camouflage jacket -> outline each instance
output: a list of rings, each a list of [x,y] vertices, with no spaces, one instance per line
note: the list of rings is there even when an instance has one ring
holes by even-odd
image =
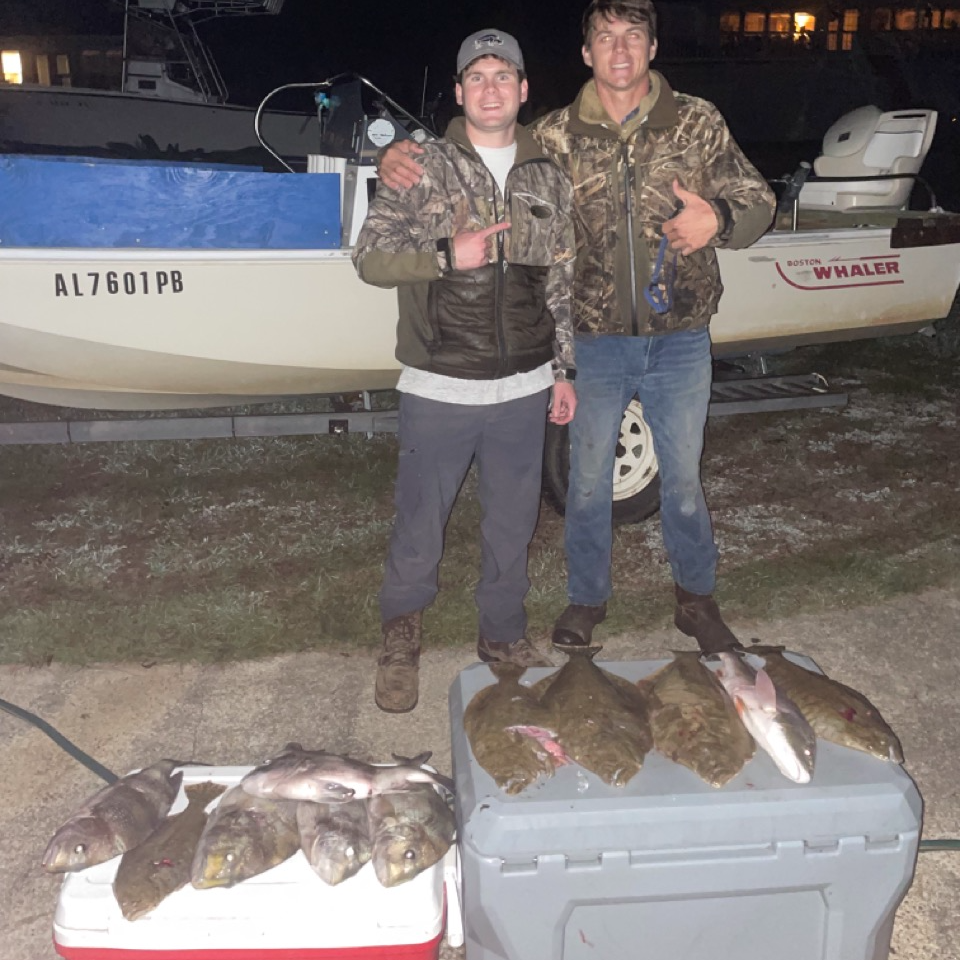
[[[399,311],[397,358],[406,365],[446,375],[470,379],[495,379],[533,369],[552,358],[555,378],[561,380],[574,368],[571,294],[574,253],[571,186],[565,175],[546,157],[526,129],[517,126],[517,155],[506,181],[506,198],[467,138],[463,118],[453,120],[443,141],[424,143],[423,178],[416,188],[397,192],[380,183],[352,255],[362,280],[382,287],[398,287]],[[472,270],[443,270],[436,242],[465,229],[478,229],[506,220],[512,227],[499,235],[497,262]]]
[[[716,311],[722,288],[714,247],[744,248],[759,238],[770,225],[775,203],[769,186],[738,148],[717,108],[702,99],[673,92],[659,74],[651,72],[650,110],[621,126],[606,115],[592,80],[585,85],[572,105],[546,115],[531,128],[533,135],[573,181],[577,250],[574,287],[575,330],[579,333],[648,335],[705,327]],[[672,307],[665,313],[653,312],[644,296],[659,250],[663,223],[678,211],[678,202],[672,188],[673,179],[712,204],[720,225],[717,236],[705,247],[687,257],[677,254]],[[665,259],[668,267],[673,253],[668,250]]]

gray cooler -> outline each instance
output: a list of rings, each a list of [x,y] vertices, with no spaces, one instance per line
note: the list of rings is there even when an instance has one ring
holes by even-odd
[[[886,960],[896,911],[911,883],[918,849],[922,803],[915,784],[900,766],[820,740],[814,778],[805,786],[786,780],[762,751],[724,788],[709,787],[694,772],[650,752],[641,771],[624,789],[611,787],[576,765],[559,768],[554,777],[511,797],[502,792],[473,758],[462,724],[464,710],[478,690],[496,681],[486,665],[477,663],[460,673],[449,694],[467,960],[580,960]],[[602,663],[603,668],[635,682],[669,661]],[[552,671],[533,668],[522,679],[531,684]]]

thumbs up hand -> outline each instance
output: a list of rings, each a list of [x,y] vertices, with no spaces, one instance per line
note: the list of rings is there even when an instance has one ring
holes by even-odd
[[[715,212],[709,203],[698,195],[683,188],[677,179],[673,181],[673,192],[682,206],[680,212],[663,224],[663,232],[670,244],[671,248],[686,256],[706,246],[717,233],[720,226]]]

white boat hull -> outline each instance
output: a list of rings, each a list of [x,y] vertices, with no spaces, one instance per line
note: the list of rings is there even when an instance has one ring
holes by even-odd
[[[0,249],[0,393],[55,405],[126,410],[216,406],[291,396],[392,388],[398,375],[395,347],[397,311],[395,292],[364,285],[357,277],[346,251],[267,251],[76,249]],[[719,251],[725,291],[711,329],[716,354],[723,356],[916,330],[947,315],[960,280],[960,243],[891,250],[889,229],[863,228],[803,233],[773,232],[745,251]]]
[[[111,409],[183,408],[305,394],[389,388],[396,384],[399,368],[393,354],[397,314],[396,293],[361,284],[345,251],[217,251],[46,249],[0,249],[0,285],[4,290],[0,313],[0,392],[43,402]]]
[[[822,231],[771,232],[747,250],[718,250],[724,289],[718,312],[710,325],[715,354],[724,355],[790,348],[806,344],[858,339],[916,331],[948,314],[960,281],[960,243],[891,249],[889,228],[857,227]]]

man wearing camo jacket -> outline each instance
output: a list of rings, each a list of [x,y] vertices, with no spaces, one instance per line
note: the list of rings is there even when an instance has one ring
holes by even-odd
[[[481,507],[481,576],[475,593],[479,614],[479,659],[539,667],[550,663],[526,639],[527,554],[539,511],[543,441],[551,391],[550,421],[569,423],[576,405],[571,300],[574,253],[572,186],[516,119],[528,92],[518,41],[499,30],[483,30],[466,38],[458,53],[456,95],[465,115],[452,122],[443,140],[424,144],[422,180],[413,189],[397,192],[380,185],[354,249],[353,260],[363,281],[398,289],[400,315],[396,356],[402,362],[396,516],[379,599],[383,640],[375,687],[375,702],[386,712],[407,712],[416,706],[423,610],[436,598],[445,524],[472,460],[476,459]]]
[[[706,100],[673,91],[663,76],[650,68],[657,51],[656,12],[651,0],[590,0],[582,19],[584,61],[593,73],[572,104],[544,116],[529,128],[536,141],[573,181],[577,250],[574,284],[578,410],[570,430],[570,474],[565,514],[568,604],[554,624],[553,645],[567,650],[591,645],[593,628],[604,620],[611,593],[613,471],[623,412],[636,395],[652,434],[661,476],[661,526],[674,580],[676,626],[708,655],[740,646],[714,599],[718,553],[700,478],[700,463],[711,389],[710,317],[716,312],[722,289],[715,249],[748,247],[767,230],[774,212],[774,194],[737,146],[717,108]],[[403,143],[389,147],[380,163],[381,179],[392,187],[406,188],[418,179],[418,147]]]

